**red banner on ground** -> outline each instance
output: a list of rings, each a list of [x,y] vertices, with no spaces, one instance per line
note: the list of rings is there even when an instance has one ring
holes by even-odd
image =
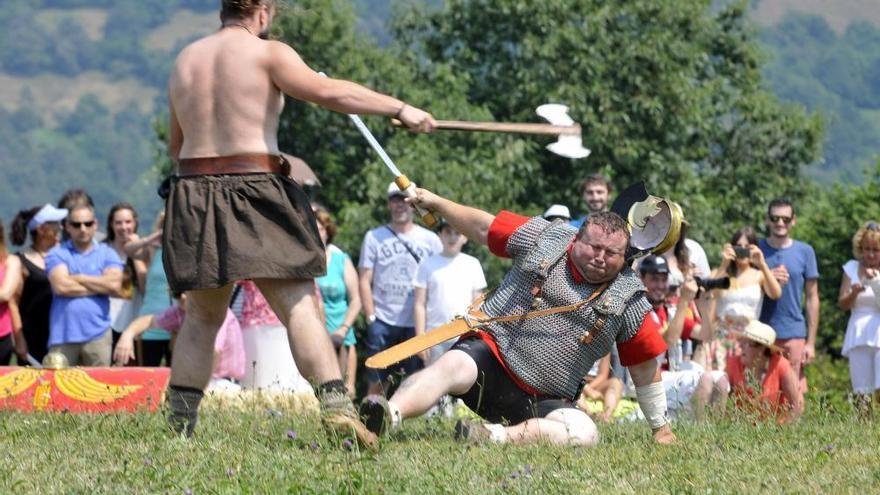
[[[132,412],[155,412],[161,404],[170,374],[170,368],[141,368],[131,367],[109,368],[87,368],[41,369],[25,367],[0,367],[0,410],[13,410],[25,412],[43,411],[83,413]]]

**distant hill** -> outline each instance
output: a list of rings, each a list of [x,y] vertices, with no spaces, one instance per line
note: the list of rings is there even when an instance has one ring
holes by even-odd
[[[19,209],[54,200],[68,187],[85,187],[94,195],[102,213],[119,200],[133,201],[145,217],[150,218],[160,206],[154,193],[156,178],[151,169],[155,154],[153,123],[166,107],[165,83],[175,53],[189,41],[218,28],[217,0],[4,0],[0,15],[0,175],[0,217],[7,221]],[[803,104],[825,116],[828,132],[824,160],[810,172],[824,179],[858,181],[861,168],[875,160],[880,127],[880,0],[755,0],[753,15],[769,58],[765,71],[768,87],[786,99]],[[384,43],[389,40],[387,21],[392,11],[392,0],[352,0],[361,14],[364,33]]]

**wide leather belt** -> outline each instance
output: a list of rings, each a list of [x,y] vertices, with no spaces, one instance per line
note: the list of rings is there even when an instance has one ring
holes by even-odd
[[[279,156],[267,154],[243,154],[218,157],[190,158],[178,160],[177,176],[209,175],[232,174],[265,173],[288,175],[290,170],[288,162]]]

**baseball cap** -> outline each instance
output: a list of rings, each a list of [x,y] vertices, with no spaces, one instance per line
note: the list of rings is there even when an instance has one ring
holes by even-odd
[[[397,196],[406,197],[406,193],[400,190],[395,182],[391,182],[388,187],[387,192],[387,197],[390,198]]]
[[[571,219],[570,211],[568,207],[564,205],[557,204],[553,204],[544,212],[543,217],[545,219],[550,219],[561,218],[567,220]]]
[[[670,272],[668,262],[662,256],[654,255],[649,255],[643,259],[639,266],[640,273],[658,273],[667,274]]]
[[[68,209],[57,208],[50,204],[46,204],[34,215],[28,223],[28,230],[33,230],[46,223],[53,222],[59,222],[68,216]]]

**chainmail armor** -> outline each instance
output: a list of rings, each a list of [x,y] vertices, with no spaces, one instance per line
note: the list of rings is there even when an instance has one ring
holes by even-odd
[[[651,307],[644,295],[645,288],[632,270],[626,266],[618,276],[597,299],[575,311],[559,313],[533,319],[503,323],[492,323],[487,330],[496,340],[500,352],[510,369],[527,384],[549,396],[577,399],[582,381],[596,361],[610,352],[613,344],[627,341],[637,332],[646,313]],[[588,298],[599,286],[575,282],[567,265],[567,248],[578,231],[568,224],[550,223],[539,217],[535,217],[518,229],[508,240],[507,251],[514,259],[514,266],[506,275],[499,287],[488,297],[481,308],[490,317],[518,315],[533,311],[574,304]],[[599,318],[605,318],[605,324],[588,345],[579,340],[587,330],[591,329]],[[534,307],[531,289],[543,277],[540,299]]]

